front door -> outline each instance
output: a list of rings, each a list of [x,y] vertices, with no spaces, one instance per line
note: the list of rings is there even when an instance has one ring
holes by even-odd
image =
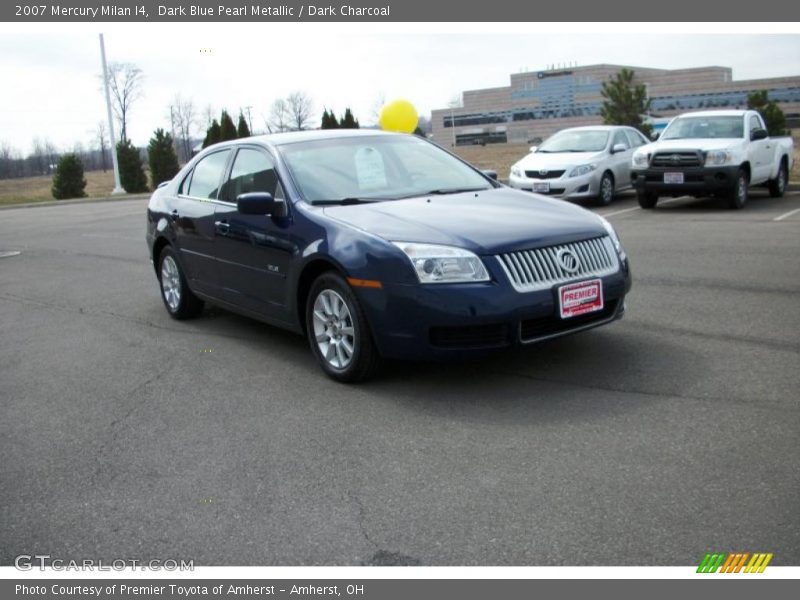
[[[283,320],[289,320],[286,277],[294,247],[289,240],[288,230],[291,225],[291,215],[282,218],[260,215],[240,214],[236,206],[237,195],[250,192],[268,192],[276,198],[285,199],[283,189],[278,179],[273,160],[266,151],[252,147],[243,147],[238,150],[233,163],[229,180],[225,185],[215,211],[215,253],[218,264],[218,272],[225,300],[247,309]]]

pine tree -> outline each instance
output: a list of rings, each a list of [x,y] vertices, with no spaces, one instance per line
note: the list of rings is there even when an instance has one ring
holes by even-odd
[[[123,188],[129,193],[140,193],[148,191],[147,183],[147,179],[143,169],[142,163],[138,149],[127,139],[123,139],[117,145],[117,154],[120,176],[120,180]]]
[[[76,154],[69,153],[62,156],[59,161],[53,178],[52,191],[53,197],[56,199],[81,198],[86,196],[85,191],[86,182],[82,163],[80,159]]]
[[[179,170],[179,166],[177,156],[174,150],[173,138],[162,129],[157,129],[150,141],[148,147],[148,153],[152,186],[154,190],[160,183],[171,180],[175,176]]]
[[[652,127],[644,122],[642,116],[648,112],[650,105],[650,101],[647,97],[645,85],[634,85],[635,72],[624,68],[617,74],[616,78],[602,84],[601,94],[604,99],[601,109],[601,114],[605,124],[614,125],[624,125],[634,127],[646,135],[650,134]]]
[[[205,148],[221,141],[221,131],[220,126],[216,119],[214,119],[208,129],[202,147]]]
[[[334,129],[339,127],[339,125],[333,112],[334,111],[328,111],[325,109],[322,116],[321,129]]]
[[[252,135],[244,116],[240,111],[237,128],[237,138],[243,138],[249,137]]]
[[[237,137],[237,130],[232,119],[226,110],[223,110],[221,115],[220,124],[220,136],[219,141],[235,140]]]
[[[755,110],[760,113],[764,121],[770,136],[776,136],[787,135],[785,116],[782,110],[774,101],[770,101],[766,89],[748,94],[747,103],[748,109]]]
[[[349,107],[346,108],[344,116],[341,119],[339,123],[339,127],[346,129],[356,129],[360,128],[358,121],[354,117]]]

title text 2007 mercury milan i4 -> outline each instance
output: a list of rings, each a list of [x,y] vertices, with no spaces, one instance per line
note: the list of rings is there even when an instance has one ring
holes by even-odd
[[[324,372],[340,381],[359,381],[372,373],[380,358],[425,359],[467,356],[585,330],[621,318],[631,282],[627,256],[610,223],[578,206],[507,188],[436,145],[415,136],[372,131],[290,132],[212,145],[189,162],[173,180],[157,188],[148,205],[147,240],[168,314],[180,319],[199,315],[204,301],[305,335]]]

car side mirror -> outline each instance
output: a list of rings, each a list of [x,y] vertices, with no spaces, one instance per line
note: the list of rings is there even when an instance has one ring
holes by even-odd
[[[650,135],[650,139],[653,141],[657,141],[660,136],[660,132],[656,131],[652,131]]]
[[[768,138],[768,132],[764,129],[758,128],[760,129],[755,129],[751,131],[750,136],[751,141],[756,141]]]
[[[628,148],[625,144],[621,143],[618,143],[613,146],[611,150],[611,154],[619,153],[624,152],[628,150]]]
[[[276,217],[285,217],[288,212],[285,200],[273,198],[272,194],[264,192],[252,192],[250,193],[244,193],[237,196],[237,209],[241,214],[262,215]]]
[[[491,179],[496,181],[498,177],[496,170],[486,169],[481,171],[483,174]]]
[[[538,148],[538,146],[534,146],[536,145],[530,147],[529,151],[532,153],[536,152],[536,151]]]

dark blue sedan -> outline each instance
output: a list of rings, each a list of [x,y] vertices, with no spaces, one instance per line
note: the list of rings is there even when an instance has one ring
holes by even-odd
[[[288,133],[244,139],[210,146],[186,165],[172,181],[158,188],[149,202],[147,239],[165,306],[172,317],[182,319],[200,315],[205,301],[304,335],[325,372],[339,381],[359,381],[371,374],[381,358],[432,359],[469,355],[539,341],[609,323],[621,317],[631,283],[627,256],[609,222],[575,205],[509,189],[441,148],[419,137],[362,130]]]

